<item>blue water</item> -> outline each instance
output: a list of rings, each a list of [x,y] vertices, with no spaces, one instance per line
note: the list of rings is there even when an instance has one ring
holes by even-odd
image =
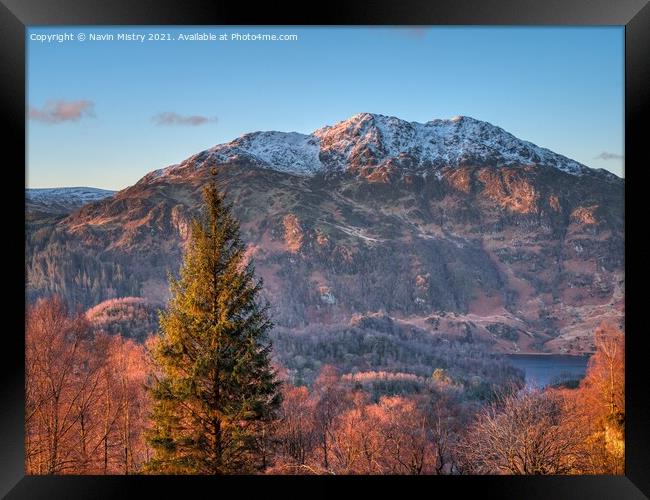
[[[526,385],[531,386],[541,387],[562,381],[581,379],[584,377],[589,359],[589,356],[553,355],[535,355],[513,354],[505,356],[512,365],[524,371]]]

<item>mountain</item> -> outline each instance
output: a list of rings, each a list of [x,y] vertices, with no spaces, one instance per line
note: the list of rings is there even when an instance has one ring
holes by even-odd
[[[273,308],[276,330],[285,338],[320,333],[331,340],[350,330],[354,318],[388,317],[405,336],[411,330],[421,336],[487,343],[494,352],[590,352],[593,348],[592,331],[600,320],[623,321],[624,232],[624,180],[604,170],[596,170],[515,137],[497,126],[467,117],[413,124],[393,117],[364,113],[311,133],[255,132],[196,154],[181,163],[149,173],[135,184],[103,200],[85,205],[47,225],[34,220],[28,227],[28,299],[55,292],[88,307],[114,297],[139,296],[159,305],[168,298],[166,272],[177,272],[189,222],[200,203],[202,186],[210,180],[213,167],[233,206],[258,274],[264,279],[265,293]],[[363,321],[364,328],[376,331],[373,321]]]
[[[32,213],[37,212],[53,214],[67,214],[80,207],[88,203],[102,200],[113,195],[116,191],[87,187],[65,187],[61,188],[27,188],[25,194],[27,212]]]
[[[361,113],[333,126],[326,126],[310,134],[275,132],[256,132],[245,135],[228,143],[219,145],[191,157],[183,163],[152,172],[149,178],[173,175],[188,164],[198,168],[206,163],[227,163],[237,161],[282,172],[305,176],[331,172],[389,169],[393,166],[423,172],[436,167],[470,165],[529,165],[550,166],[574,175],[599,174],[613,179],[613,175],[604,170],[595,171],[579,163],[518,138],[494,125],[465,116],[460,116],[447,120],[434,120],[423,124],[377,114]]]

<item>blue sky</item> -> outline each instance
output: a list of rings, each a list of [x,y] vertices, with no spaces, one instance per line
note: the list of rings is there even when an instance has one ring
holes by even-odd
[[[359,28],[334,28],[136,27],[73,27],[30,28],[27,34],[28,153],[27,176],[29,187],[90,186],[121,190],[152,170],[179,162],[194,153],[252,131],[271,130],[309,132],[361,112],[373,112],[421,122],[463,114],[491,122],[520,137],[591,166],[623,175],[624,117],[624,32],[622,27],[534,28],[505,27]],[[152,33],[207,33],[297,33],[298,41],[89,41],[89,33]],[[85,33],[86,41],[36,41],[36,35]]]

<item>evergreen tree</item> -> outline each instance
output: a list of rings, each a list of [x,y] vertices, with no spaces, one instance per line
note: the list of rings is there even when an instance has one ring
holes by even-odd
[[[178,280],[170,276],[171,298],[166,310],[161,313],[161,334],[153,353],[156,371],[151,392],[153,400],[153,428],[148,439],[155,452],[147,467],[150,472],[172,474],[224,474],[253,472],[260,467],[259,452],[256,446],[265,423],[272,419],[280,402],[279,383],[270,364],[271,345],[267,335],[272,326],[267,305],[259,305],[258,296],[262,286],[261,280],[255,281],[253,266],[244,261],[245,248],[239,237],[239,226],[213,180],[204,190],[204,204],[202,216],[192,222],[191,233]]]

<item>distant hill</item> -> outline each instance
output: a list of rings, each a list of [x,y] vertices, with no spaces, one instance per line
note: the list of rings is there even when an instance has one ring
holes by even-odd
[[[27,209],[30,213],[35,211],[52,214],[67,214],[78,208],[92,202],[102,200],[115,194],[115,191],[89,187],[65,187],[61,188],[27,188],[25,194]]]

